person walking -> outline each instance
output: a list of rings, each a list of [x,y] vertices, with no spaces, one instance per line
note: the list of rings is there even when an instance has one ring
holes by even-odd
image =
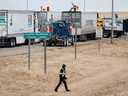
[[[59,84],[57,85],[54,91],[57,92],[59,91],[57,91],[62,82],[64,83],[66,91],[70,91],[67,86],[66,79],[68,78],[65,77],[66,69],[65,71],[66,65],[64,64],[63,63],[62,68],[60,71],[60,75],[59,73],[60,79]]]

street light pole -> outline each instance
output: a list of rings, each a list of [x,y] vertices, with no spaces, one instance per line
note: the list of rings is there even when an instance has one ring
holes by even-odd
[[[111,44],[113,44],[113,10],[114,4],[114,0],[112,0],[112,21],[111,25],[112,23],[111,30]]]

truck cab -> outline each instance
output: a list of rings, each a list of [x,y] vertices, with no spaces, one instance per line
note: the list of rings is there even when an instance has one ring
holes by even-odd
[[[52,23],[53,25],[53,32],[51,32],[51,38],[45,42],[48,43],[45,45],[50,45],[51,47],[52,44],[57,45],[58,44],[59,45],[63,45],[64,47],[69,45],[67,44],[70,43],[72,44],[70,45],[74,45],[74,36],[72,34],[72,29],[70,23],[65,21],[66,20],[59,20],[57,21]]]
[[[54,28],[53,26],[54,30],[53,28],[53,34],[54,34],[62,36],[66,36],[71,35],[71,31],[69,27],[70,25],[70,23],[69,22],[65,22],[65,23],[62,21],[58,21],[56,22],[53,23]]]

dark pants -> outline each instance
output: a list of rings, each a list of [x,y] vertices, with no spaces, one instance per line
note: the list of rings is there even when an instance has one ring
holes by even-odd
[[[64,83],[66,91],[68,90],[67,84],[65,79],[64,81],[64,79],[60,77],[60,79],[59,83],[55,89],[56,91],[58,89],[62,82]]]

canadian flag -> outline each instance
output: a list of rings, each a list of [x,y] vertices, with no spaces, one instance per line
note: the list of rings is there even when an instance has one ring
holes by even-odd
[[[46,29],[48,32],[52,32],[52,24],[50,27],[46,27]],[[44,24],[45,26],[45,23]]]
[[[47,7],[47,12],[51,11],[50,10],[50,7]]]
[[[72,29],[71,25],[69,25],[69,29],[70,33],[72,33]]]

